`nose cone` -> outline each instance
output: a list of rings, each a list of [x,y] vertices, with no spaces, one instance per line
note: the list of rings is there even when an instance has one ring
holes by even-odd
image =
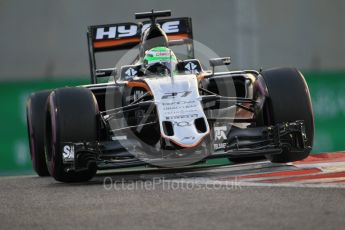
[[[209,134],[209,126],[200,101],[200,96],[198,90],[197,80],[195,75],[182,75],[184,76],[158,78],[154,79],[147,79],[145,80],[153,93],[156,106],[159,118],[160,128],[162,137],[170,140],[181,147],[193,147],[198,145],[203,139],[203,138]]]

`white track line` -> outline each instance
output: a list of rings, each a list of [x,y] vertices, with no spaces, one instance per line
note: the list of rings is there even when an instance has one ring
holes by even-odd
[[[188,184],[202,185],[221,186],[234,188],[249,187],[275,187],[296,188],[345,188],[345,183],[331,184],[332,183],[326,184],[311,184],[287,183],[264,183],[250,182],[246,182],[235,180],[231,181],[227,181],[211,180],[207,178],[196,178],[192,179],[174,179],[168,180],[168,179],[163,182],[167,183]]]

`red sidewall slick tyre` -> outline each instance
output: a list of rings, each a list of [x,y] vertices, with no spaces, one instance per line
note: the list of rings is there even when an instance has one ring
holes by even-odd
[[[99,112],[97,102],[91,91],[85,88],[77,87],[75,88],[65,88],[56,90],[51,93],[48,99],[47,114],[45,122],[45,151],[48,169],[51,175],[57,180],[63,182],[82,182],[90,180],[95,175],[97,170],[95,164],[86,170],[76,172],[72,171],[67,172],[63,163],[61,148],[62,149],[62,142],[89,142],[98,140],[98,124],[97,120]]]
[[[29,99],[27,103],[26,109],[26,113],[28,133],[29,140],[30,152],[33,168],[38,175],[43,177],[44,176],[50,176],[47,168],[45,156],[44,151],[44,122],[46,114],[46,105],[47,99],[51,91],[43,91],[32,94]]]
[[[297,69],[291,68],[280,68],[263,71],[260,74],[263,78],[266,84],[268,90],[269,96],[265,106],[269,107],[264,111],[268,111],[271,113],[264,116],[269,117],[267,125],[273,125],[284,122],[292,122],[298,120],[304,120],[305,124],[307,140],[307,145],[313,147],[314,129],[314,122],[312,106],[309,90],[303,75]],[[300,152],[298,153],[287,150],[283,150],[281,154],[269,156],[266,157],[271,161],[277,163],[286,163],[304,159],[308,156],[310,151],[306,152]]]

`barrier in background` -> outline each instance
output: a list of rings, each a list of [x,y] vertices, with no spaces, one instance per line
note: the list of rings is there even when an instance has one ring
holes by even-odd
[[[59,80],[44,80],[28,82],[24,81],[18,82],[8,82],[0,83],[0,102],[1,106],[0,121],[0,175],[28,172],[31,172],[31,162],[29,152],[26,124],[26,115],[25,108],[27,97],[33,92],[44,89],[78,85],[88,83],[88,79],[86,76],[84,80],[73,80],[69,79]],[[345,142],[343,139],[343,133],[345,129],[345,72],[306,72],[304,74],[308,83],[312,97],[315,119],[316,130],[315,137],[315,143],[313,153],[340,151],[345,149]],[[293,93],[293,88],[290,92]]]
[[[315,117],[315,139],[313,153],[341,151],[345,149],[344,133],[345,127],[345,72],[331,72],[327,73],[319,72],[312,72],[304,74],[308,83],[312,99],[314,115]]]

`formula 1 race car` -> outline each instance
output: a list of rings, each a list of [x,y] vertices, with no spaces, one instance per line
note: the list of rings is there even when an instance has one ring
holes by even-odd
[[[216,71],[230,64],[230,57],[218,57],[209,59],[210,70],[205,70],[206,64],[195,58],[191,18],[161,18],[171,16],[171,11],[153,11],[135,14],[136,19],[145,19],[139,23],[126,23],[90,26],[87,33],[91,74],[91,84],[77,87],[69,87],[32,93],[27,104],[27,119],[31,154],[34,170],[41,176],[51,176],[61,182],[77,182],[90,180],[98,169],[112,169],[137,166],[176,167],[202,163],[211,158],[228,158],[234,160],[260,156],[265,157],[272,162],[283,163],[301,160],[307,157],[312,149],[314,132],[313,112],[308,87],[301,72],[293,68],[282,68],[266,70]],[[96,68],[95,53],[125,49],[134,50],[137,54],[124,65],[115,68],[101,69]],[[174,47],[185,47],[185,55],[175,55]],[[100,79],[106,77],[112,79],[105,83],[99,83]]]

